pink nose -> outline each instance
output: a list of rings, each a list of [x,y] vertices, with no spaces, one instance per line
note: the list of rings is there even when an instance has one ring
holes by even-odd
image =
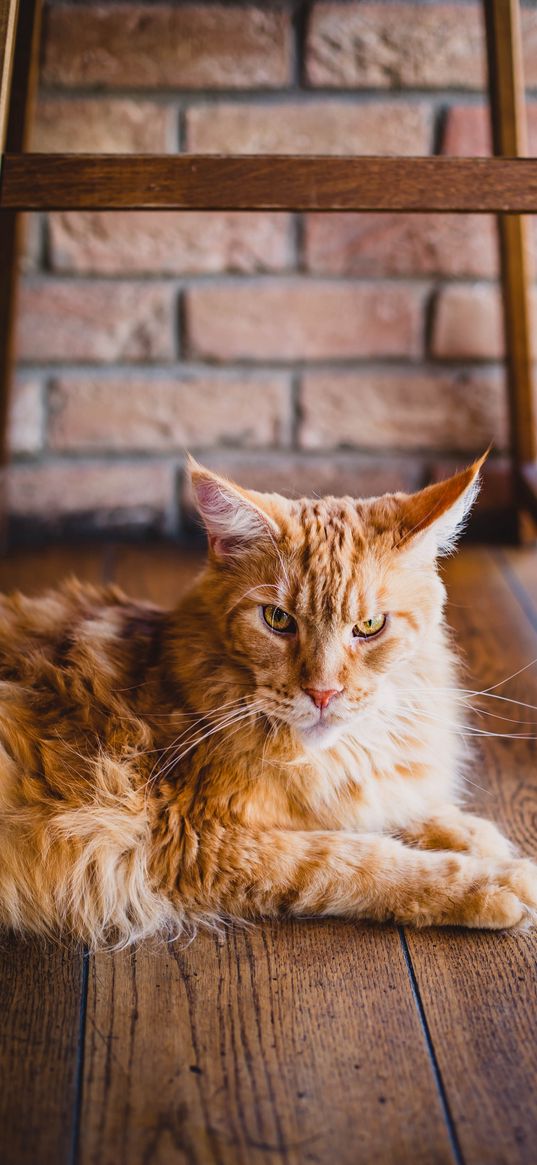
[[[316,707],[322,710],[327,707],[333,697],[339,693],[339,689],[333,689],[321,690],[310,688],[304,688],[305,692],[310,696]]]

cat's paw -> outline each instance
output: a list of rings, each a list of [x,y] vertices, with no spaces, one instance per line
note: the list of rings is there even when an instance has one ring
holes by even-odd
[[[529,860],[518,859],[487,866],[478,873],[459,904],[462,924],[469,927],[488,929],[524,929],[537,922],[537,866]]]
[[[484,819],[471,817],[467,825],[467,851],[475,855],[499,861],[513,859],[514,855],[514,848],[512,844],[497,828],[493,823]]]

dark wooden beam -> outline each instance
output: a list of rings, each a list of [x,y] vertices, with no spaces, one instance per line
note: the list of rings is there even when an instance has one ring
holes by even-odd
[[[0,181],[0,210],[132,209],[279,210],[537,213],[537,159],[480,159],[436,157],[418,158],[369,157],[357,158],[276,156],[174,156],[6,154]]]

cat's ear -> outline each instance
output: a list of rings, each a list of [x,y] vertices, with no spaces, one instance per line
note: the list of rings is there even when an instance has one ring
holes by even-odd
[[[262,540],[273,540],[281,534],[277,523],[259,502],[263,495],[247,491],[200,465],[190,456],[188,466],[193,497],[206,529],[210,549],[217,558],[238,554]]]
[[[458,537],[462,531],[480,487],[479,473],[488,455],[488,451],[466,469],[445,480],[431,485],[416,493],[399,500],[399,535],[397,541],[397,549],[417,547],[433,554],[449,553],[454,547]]]

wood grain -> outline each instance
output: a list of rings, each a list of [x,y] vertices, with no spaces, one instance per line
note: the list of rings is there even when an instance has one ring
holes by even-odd
[[[0,208],[17,210],[118,209],[292,210],[497,212],[537,213],[537,159],[420,157],[416,158],[372,157],[355,158],[276,156],[174,156],[6,154],[0,184]]]
[[[4,150],[8,118],[12,67],[16,34],[18,11],[19,5],[18,0],[4,0],[0,6],[0,172],[2,164],[2,154]]]
[[[42,0],[24,0],[19,9],[16,39],[10,88],[9,115],[6,132],[5,149],[7,153],[20,153],[28,148],[30,125],[33,114],[39,76],[39,52],[41,36],[42,12]]]
[[[530,241],[527,221],[522,217],[499,215],[498,220],[503,310],[512,456],[517,468],[528,462],[534,461],[537,455],[537,426],[532,381],[533,376],[530,309]],[[499,156],[525,156],[528,152],[519,4],[517,0],[490,0],[484,7],[486,20],[490,103],[494,153]]]
[[[537,1139],[537,1107],[535,1089],[537,1074],[537,935],[535,930],[527,934],[511,935],[459,932],[406,933],[417,982],[466,1165],[534,1165]],[[467,551],[449,566],[450,598],[449,616],[471,667],[465,686],[488,687],[537,658],[537,634],[510,588],[492,551]],[[469,771],[468,799],[477,810],[497,821],[524,852],[537,858],[537,789],[536,740],[490,739],[474,742],[476,760]],[[515,724],[483,717],[480,722],[494,732],[510,731],[536,736],[537,713],[497,701],[501,714],[515,719]],[[531,668],[495,692],[537,705],[537,668]],[[533,579],[537,581],[537,559],[533,558]]]
[[[326,1163],[342,1165],[411,1165],[451,1162],[453,1158],[397,932],[331,922],[267,924],[228,932],[223,936],[199,935],[191,945],[144,946],[135,953],[99,955],[92,960],[87,1018],[80,1165],[241,1165]]]
[[[83,992],[83,957],[81,949],[63,949],[58,945],[23,941],[15,937],[2,935],[0,942],[0,1159],[3,1165],[61,1165],[69,1161],[76,1132],[76,1106],[79,1078],[80,1015]]]

